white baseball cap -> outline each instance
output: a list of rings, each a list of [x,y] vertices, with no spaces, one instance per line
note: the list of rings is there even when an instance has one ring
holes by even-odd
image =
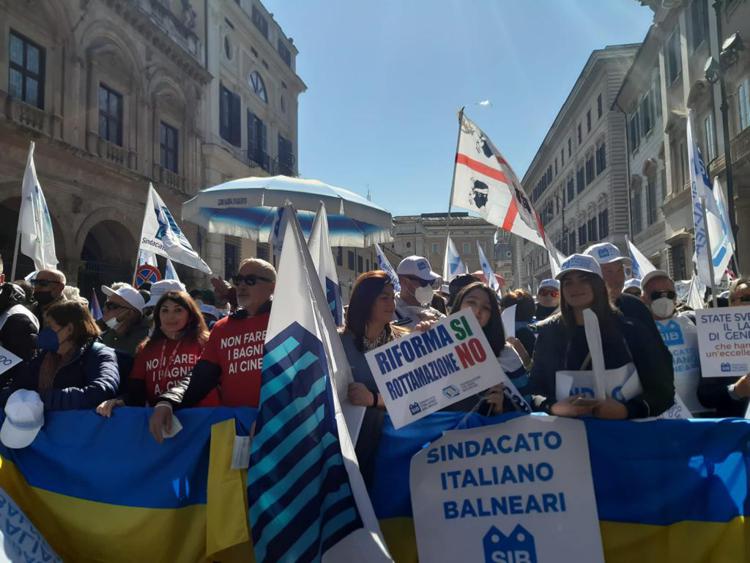
[[[169,292],[186,291],[185,285],[179,281],[171,279],[156,281],[151,287],[150,292],[150,300],[144,305],[147,307],[154,307],[156,305],[163,295]]]
[[[560,291],[560,282],[556,279],[544,279],[539,283],[538,291],[544,288],[551,288]]]
[[[626,280],[624,284],[624,289],[632,288],[636,288],[640,290],[642,285],[641,283],[641,279],[637,278],[632,278],[627,280]]]
[[[584,252],[584,254],[594,257],[600,265],[603,264],[607,264],[618,261],[624,261],[629,264],[631,263],[631,258],[622,255],[618,247],[613,244],[608,242],[604,242],[589,246]]]
[[[125,284],[115,290],[105,285],[101,285],[101,290],[107,297],[115,295],[127,302],[131,307],[141,312],[145,306],[145,302],[143,296],[135,288],[127,284]]]
[[[413,276],[429,282],[433,282],[441,276],[433,271],[432,270],[429,261],[423,257],[414,255],[404,258],[399,264],[397,268],[397,275]]]
[[[29,446],[34,440],[44,423],[44,405],[38,393],[27,389],[19,389],[10,395],[5,406],[5,419],[0,430],[0,442],[8,448],[19,449]]]
[[[650,272],[643,277],[641,281],[641,288],[644,289],[651,280],[659,278],[667,278],[671,280],[671,278],[667,272],[662,270],[657,269]]]
[[[599,264],[596,259],[589,255],[583,254],[573,254],[566,259],[561,265],[561,271],[555,276],[558,281],[567,273],[573,271],[577,271],[591,273],[596,275],[602,277],[601,269]]]

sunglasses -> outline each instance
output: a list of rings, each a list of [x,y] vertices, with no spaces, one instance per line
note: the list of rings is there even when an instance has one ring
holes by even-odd
[[[674,300],[676,297],[676,293],[673,291],[655,291],[650,293],[650,297],[652,301],[656,300],[662,297],[666,297],[671,300]]]
[[[61,282],[53,280],[42,280],[34,279],[30,281],[30,282],[33,287],[38,287],[45,288],[50,286],[54,284],[60,284]]]
[[[424,280],[418,277],[414,276],[404,276],[406,277],[412,281],[416,283],[421,287],[425,287],[432,284],[433,282],[428,280]]]
[[[538,293],[539,296],[549,296],[556,297],[559,295],[558,291],[552,290],[540,290]]]
[[[110,311],[117,310],[123,308],[123,306],[116,303],[115,302],[107,301],[104,305],[104,309]]]
[[[269,278],[252,274],[246,276],[242,276],[238,274],[232,277],[232,281],[235,286],[241,285],[239,283],[244,283],[249,286],[255,286],[258,282],[273,283],[274,280]]]

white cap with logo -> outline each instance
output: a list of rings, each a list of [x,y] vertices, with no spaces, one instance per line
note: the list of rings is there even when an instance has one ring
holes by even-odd
[[[546,288],[554,289],[559,291],[560,287],[560,282],[556,279],[545,279],[540,282],[538,289],[539,290]]]
[[[115,295],[127,302],[132,308],[140,312],[145,306],[145,302],[143,296],[135,288],[128,284],[124,284],[115,290],[105,285],[101,285],[101,290],[107,297]]]
[[[154,307],[163,295],[169,292],[186,291],[185,285],[179,281],[171,279],[164,280],[161,280],[152,284],[150,291],[150,298],[145,307]]]
[[[596,259],[589,255],[583,254],[573,254],[566,259],[561,265],[560,272],[556,275],[556,279],[559,280],[567,273],[573,271],[577,271],[595,274],[601,278],[602,276],[601,269]]]
[[[630,258],[622,255],[618,247],[613,244],[608,242],[604,242],[589,246],[584,252],[585,255],[594,257],[599,264],[607,264],[618,261],[623,261],[629,264],[632,262]]]
[[[44,405],[38,393],[27,389],[19,389],[10,395],[5,406],[5,419],[0,430],[0,442],[8,448],[19,449],[27,447],[33,442],[44,423]]]
[[[399,264],[397,268],[397,275],[414,276],[426,281],[432,282],[439,278],[440,275],[432,271],[429,261],[423,257],[414,255],[404,258]]]

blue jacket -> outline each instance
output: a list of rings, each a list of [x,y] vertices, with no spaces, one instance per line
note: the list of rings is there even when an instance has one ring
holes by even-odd
[[[117,359],[114,350],[97,341],[93,341],[80,348],[70,361],[60,367],[54,378],[52,388],[39,393],[46,410],[78,410],[95,408],[103,401],[115,397],[119,383],[119,373]],[[20,388],[39,391],[39,373],[44,357],[49,352],[43,351],[29,362],[25,362],[8,390],[4,392],[1,398],[3,405],[11,393]]]

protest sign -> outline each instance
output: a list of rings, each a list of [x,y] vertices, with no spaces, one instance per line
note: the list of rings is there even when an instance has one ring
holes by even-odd
[[[423,332],[416,332],[390,342],[367,353],[366,358],[395,427],[399,428],[454,403],[477,394],[494,385],[503,383],[506,393],[519,408],[528,411],[528,406],[501,368],[476,318],[471,310],[457,312]]]
[[[0,488],[0,536],[2,540],[2,550],[0,550],[0,562],[6,561],[34,563],[59,563],[63,560],[56,554],[34,525],[8,494]]]
[[[698,400],[697,391],[700,380],[700,363],[698,349],[697,329],[687,317],[675,317],[667,320],[657,320],[656,325],[660,332],[662,339],[669,349],[673,360],[675,390],[691,413],[699,413],[707,410]]]
[[[22,361],[22,359],[0,345],[0,374],[1,374],[12,368],[14,366]]]
[[[468,430],[449,431],[414,456],[410,468],[410,491],[420,561],[428,563],[466,561],[529,563],[540,561],[604,561],[585,427],[583,421],[554,417],[522,416],[507,422]]]
[[[713,377],[742,376],[750,372],[750,307],[732,307],[717,309],[707,309],[695,311],[698,331],[698,340],[700,355],[701,372],[703,377]]]

